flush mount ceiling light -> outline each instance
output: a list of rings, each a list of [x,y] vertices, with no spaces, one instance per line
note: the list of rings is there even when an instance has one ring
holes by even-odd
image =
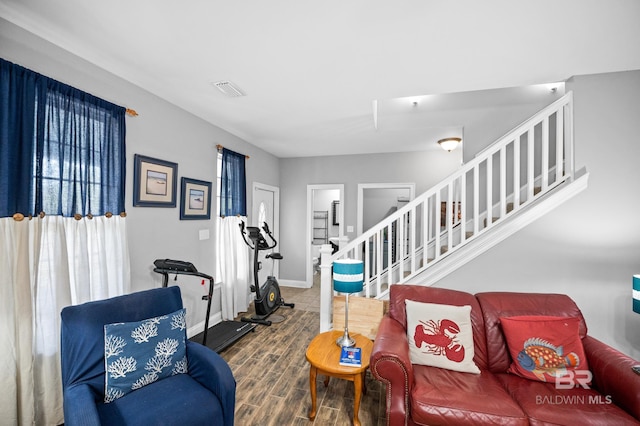
[[[239,97],[247,95],[243,91],[230,81],[223,81],[213,82],[212,84],[225,95],[229,97]]]
[[[450,152],[458,147],[461,142],[461,138],[455,137],[450,137],[452,138],[447,138],[439,140],[438,143],[443,149],[449,152]]]

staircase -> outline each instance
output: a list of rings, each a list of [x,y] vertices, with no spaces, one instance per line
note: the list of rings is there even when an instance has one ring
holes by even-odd
[[[331,265],[336,259],[347,258],[364,260],[364,289],[361,295],[368,297],[386,298],[391,285],[401,283],[431,285],[583,190],[587,187],[588,175],[585,169],[575,172],[574,158],[572,96],[570,92],[529,119],[485,149],[456,172],[344,246],[332,256],[330,246],[323,246],[321,253],[320,327],[322,332],[331,329],[332,284],[331,277]]]

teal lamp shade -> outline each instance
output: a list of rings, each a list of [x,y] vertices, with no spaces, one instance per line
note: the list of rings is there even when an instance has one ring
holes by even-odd
[[[357,293],[363,291],[364,264],[362,260],[346,259],[333,261],[333,276],[334,290],[341,293]]]
[[[640,314],[640,275],[634,275],[633,278],[633,288],[632,292],[633,296],[633,311]]]
[[[363,291],[364,265],[362,260],[346,259],[341,259],[333,262],[333,282],[334,290],[341,293],[346,293],[345,302],[345,326],[343,335],[336,340],[337,345],[343,347],[354,347],[356,342],[348,333],[348,318],[349,294]]]

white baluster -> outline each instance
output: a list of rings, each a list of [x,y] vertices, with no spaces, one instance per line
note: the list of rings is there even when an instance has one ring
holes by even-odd
[[[506,146],[502,146],[499,152],[499,199],[499,214],[500,220],[506,216]]]
[[[479,201],[480,203],[479,196],[480,192],[479,183],[479,164],[474,166],[473,171],[473,231],[474,235],[478,235],[480,227],[479,224],[480,224]]]
[[[533,127],[527,131],[527,148],[528,152],[527,155],[527,202],[529,202],[533,199],[535,182],[534,169],[535,164],[534,147],[534,132]]]
[[[320,265],[321,280],[320,297],[320,332],[330,331],[332,327],[332,301],[333,297],[332,280],[332,263],[330,259],[331,258],[332,250],[331,245],[323,244],[320,249],[321,264]]]
[[[545,117],[542,122],[542,131],[541,164],[542,165],[541,170],[542,175],[541,178],[541,188],[542,192],[546,191],[548,187],[549,165],[549,121],[548,117]]]
[[[491,226],[493,218],[493,161],[493,156],[491,153],[487,158],[486,163],[487,167],[486,192],[486,201],[487,205],[486,210],[487,214],[486,218],[487,228]]]
[[[517,137],[513,143],[514,147],[513,152],[514,158],[513,177],[514,181],[513,188],[513,209],[517,210],[520,204],[520,168],[521,164],[520,149],[520,137]]]

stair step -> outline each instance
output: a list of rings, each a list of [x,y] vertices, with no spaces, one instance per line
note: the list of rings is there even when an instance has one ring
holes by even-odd
[[[514,208],[514,204],[513,202],[509,202],[506,206],[506,213],[510,213]],[[534,191],[533,192],[534,196],[541,192],[541,187],[534,187]],[[499,219],[501,218],[497,217],[492,217],[492,223],[494,223]],[[487,221],[485,218],[484,223],[485,228],[487,225]],[[522,200],[520,204],[524,204],[526,202]]]

